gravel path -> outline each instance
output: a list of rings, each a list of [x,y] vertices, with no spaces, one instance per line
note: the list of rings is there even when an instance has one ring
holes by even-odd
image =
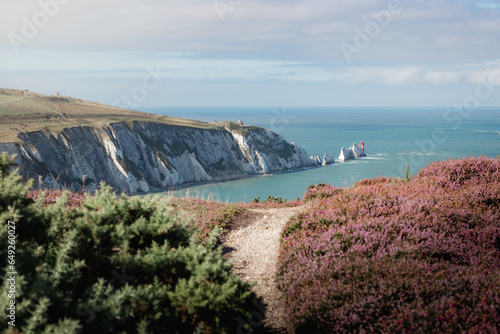
[[[275,278],[277,270],[277,265],[280,235],[287,221],[293,216],[302,210],[301,206],[294,208],[264,209],[246,209],[233,224],[231,231],[224,239],[223,243],[225,247],[225,258],[234,260],[233,271],[246,281],[258,283],[253,289],[256,294],[262,297],[268,306],[264,321],[265,328],[273,332],[285,332],[286,326],[284,319],[284,308],[280,292],[276,287]]]

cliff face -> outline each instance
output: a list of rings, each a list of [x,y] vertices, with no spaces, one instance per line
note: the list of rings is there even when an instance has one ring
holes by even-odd
[[[318,165],[316,161],[309,158],[305,150],[292,143],[287,142],[278,134],[265,129],[255,128],[244,131],[196,128],[150,122],[134,122],[132,127],[118,122],[101,129],[93,127],[76,127],[66,129],[56,135],[43,131],[20,134],[21,143],[0,143],[0,150],[18,154],[17,160],[21,174],[27,178],[34,178],[36,186],[40,175],[48,187],[65,185],[70,188],[77,189],[81,187],[82,174],[86,175],[87,189],[95,189],[100,181],[104,181],[120,192],[135,193],[193,182],[216,181],[240,176],[260,174]]]

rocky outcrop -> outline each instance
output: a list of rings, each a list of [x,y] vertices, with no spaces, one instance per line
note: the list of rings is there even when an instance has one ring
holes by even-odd
[[[16,153],[20,172],[24,177],[35,179],[35,187],[40,175],[44,184],[50,187],[64,186],[76,190],[81,188],[82,175],[86,175],[86,189],[95,189],[102,180],[118,191],[127,193],[146,192],[156,188],[165,188],[190,183],[223,180],[241,176],[269,173],[319,165],[321,161],[309,158],[306,151],[293,143],[286,142],[279,134],[260,128],[252,128],[239,131],[217,128],[200,128],[172,125],[150,122],[134,122],[132,126],[120,123],[115,123],[103,128],[87,127],[68,128],[57,134],[42,131],[20,134],[21,143],[0,143],[0,151],[7,151],[11,154]]]
[[[310,160],[314,162],[315,164],[320,165],[322,164],[322,160],[321,160],[320,156],[312,156],[311,155]]]
[[[363,157],[366,156],[362,147],[358,146],[354,143],[352,147],[346,149],[342,146],[340,154],[338,158],[339,161],[343,161],[352,160],[359,157]]]
[[[353,151],[351,150],[353,149],[345,149],[345,147],[342,147],[338,159],[340,161],[344,161],[356,159]]]
[[[334,164],[334,159],[332,155],[330,154],[325,153],[322,161],[322,165],[324,166],[332,164]]]

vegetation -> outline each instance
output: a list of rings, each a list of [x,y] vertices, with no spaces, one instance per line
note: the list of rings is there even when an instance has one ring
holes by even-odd
[[[463,333],[495,333],[500,327],[500,161],[485,157],[432,163],[408,181],[381,177],[376,179],[359,182],[349,189],[341,189],[326,185],[311,186],[305,195],[309,209],[291,220],[284,231],[279,258],[279,286],[284,295],[288,322],[297,328],[297,333],[319,332],[324,333]]]
[[[500,327],[500,159],[474,158],[433,163],[411,178],[397,179],[382,177],[361,181],[347,189],[324,184],[312,185],[304,195],[304,200],[286,201],[270,195],[264,202],[258,198],[250,203],[225,203],[189,198],[117,198],[105,185],[95,196],[57,191],[28,191],[30,184],[23,184],[19,175],[11,170],[12,160],[4,154],[0,158],[0,214],[2,221],[16,221],[16,272],[16,327],[1,333],[86,333],[217,332],[251,331],[250,325],[241,319],[251,319],[252,312],[262,307],[261,302],[250,290],[250,286],[231,273],[217,246],[218,233],[225,233],[242,210],[249,208],[274,208],[304,206],[307,210],[292,218],[283,231],[279,257],[278,283],[285,300],[287,323],[299,333],[349,333],[362,332],[385,333],[415,333],[496,332]],[[0,266],[7,268],[7,231],[0,231]],[[7,294],[1,294],[0,307],[7,307]]]
[[[228,121],[223,121],[225,122],[223,122],[219,121],[214,123],[225,128],[229,130],[234,133],[240,134],[244,137],[248,137],[249,134],[251,130],[254,130],[263,129],[255,126],[252,126],[240,125],[236,123]]]
[[[9,89],[0,89],[0,116],[2,120],[0,127],[0,142],[19,142],[18,133],[37,131],[47,131],[55,135],[59,134],[63,129],[72,127],[89,126],[99,129],[106,128],[113,123],[124,123],[130,128],[134,128],[134,122],[150,122],[171,125],[223,131],[223,125],[175,117],[163,116],[124,109],[69,97],[55,96],[46,96],[42,94]],[[255,127],[240,127],[235,124],[240,130],[246,131]]]
[[[406,164],[405,175],[405,181],[408,182],[411,180],[410,168],[409,164]]]
[[[230,222],[242,212],[242,208],[235,204],[222,203],[217,201],[205,200],[190,198],[171,198],[171,205],[175,208],[176,212],[183,213],[190,218],[190,226],[196,229],[197,237],[198,240],[204,241],[208,239],[215,229],[225,232],[228,228]]]
[[[263,202],[262,203],[271,203],[282,204],[287,202],[287,200],[283,200],[281,197],[269,196],[268,196],[266,200]],[[257,197],[252,200],[252,203],[256,203],[257,204],[261,203],[261,202],[260,197]]]
[[[248,319],[252,311],[261,306],[260,301],[252,292],[249,285],[230,272],[230,267],[222,258],[220,249],[216,248],[216,232],[211,233],[200,243],[196,229],[188,227],[188,222],[173,210],[171,202],[153,197],[145,199],[122,197],[117,198],[106,185],[94,196],[52,192],[33,192],[28,196],[29,184],[23,184],[17,172],[9,172],[13,161],[5,153],[0,156],[0,217],[3,222],[14,221],[16,225],[15,264],[16,276],[16,326],[2,329],[2,333],[186,333],[222,333],[249,326],[240,319]],[[2,228],[0,235],[0,265],[3,271],[2,276],[3,292],[7,287],[7,228]],[[5,292],[0,295],[0,306],[5,310],[10,300]]]

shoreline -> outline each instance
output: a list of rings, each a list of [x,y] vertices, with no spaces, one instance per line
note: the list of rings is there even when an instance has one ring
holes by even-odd
[[[355,159],[351,159],[344,161],[338,160],[331,164],[326,165],[322,165],[310,166],[267,173],[259,174],[253,174],[230,177],[231,178],[210,181],[194,182],[190,182],[179,185],[162,188],[158,188],[150,191],[146,193],[138,193],[130,194],[127,196],[142,196],[155,195],[165,193],[172,193],[180,190],[197,187],[197,186],[210,185],[220,183],[224,183],[234,181],[254,178],[262,176],[269,176],[277,174],[278,175],[283,174],[296,173],[309,170],[316,169],[354,162],[370,156],[366,155],[363,157],[359,157]],[[170,196],[174,196],[173,194]]]
[[[324,166],[322,165],[314,166],[310,166],[280,171],[273,172],[271,173],[253,174],[237,176],[224,179],[210,181],[196,182],[192,182],[186,183],[179,185],[166,188],[158,188],[153,190],[146,193],[138,193],[127,195],[130,196],[142,196],[153,195],[161,193],[166,193],[178,191],[184,189],[205,185],[221,183],[229,182],[239,180],[255,178],[261,176],[269,176],[275,174],[282,174],[295,173],[312,169],[318,169],[320,168],[335,165],[333,164]]]

